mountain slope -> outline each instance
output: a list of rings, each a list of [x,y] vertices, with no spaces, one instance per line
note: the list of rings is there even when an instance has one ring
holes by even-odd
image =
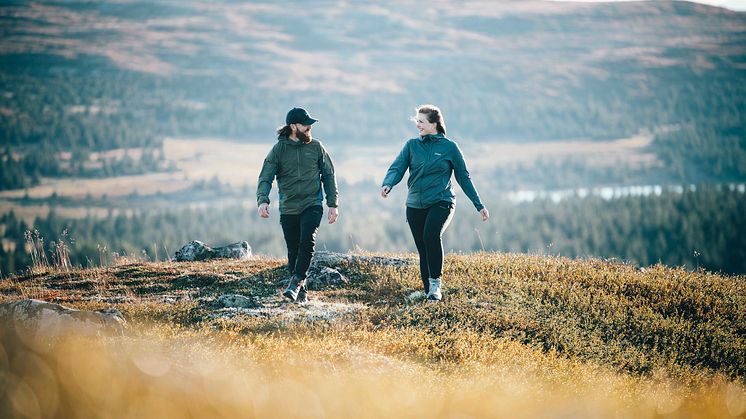
[[[4,138],[9,142],[59,141],[96,147],[135,146],[165,135],[211,135],[256,139],[270,135],[288,108],[298,103],[311,108],[322,121],[318,128],[320,136],[331,141],[399,141],[408,134],[407,117],[417,103],[432,102],[442,106],[454,131],[464,138],[485,140],[588,139],[623,138],[644,130],[706,122],[736,126],[744,121],[746,14],[685,2],[667,1],[602,4],[579,4],[536,1],[506,1],[434,2],[426,9],[416,2],[386,2],[375,5],[330,1],[277,5],[273,3],[165,2],[113,2],[11,3],[0,7],[0,23],[5,34],[0,42],[0,82],[6,98],[2,111]],[[362,123],[367,128],[364,137],[354,128]],[[286,11],[304,10],[289,19]],[[118,131],[131,131],[126,139]]]

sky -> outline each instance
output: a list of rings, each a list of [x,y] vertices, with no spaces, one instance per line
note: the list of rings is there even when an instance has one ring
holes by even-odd
[[[695,2],[705,4],[713,5],[727,8],[733,10],[746,11],[746,0],[695,0]],[[552,0],[555,1],[570,1],[593,2],[598,2],[602,1],[606,2],[617,1],[635,1],[633,0]]]

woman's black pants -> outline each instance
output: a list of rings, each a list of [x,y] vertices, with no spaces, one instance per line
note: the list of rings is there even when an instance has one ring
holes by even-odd
[[[450,222],[454,211],[454,203],[443,201],[425,209],[406,207],[406,217],[416,245],[419,255],[420,272],[425,293],[429,292],[429,278],[441,278],[443,258],[442,235]]]
[[[305,279],[314,253],[316,233],[319,227],[323,212],[323,208],[317,204],[306,209],[301,214],[281,214],[280,221],[288,251],[288,268],[291,273]]]

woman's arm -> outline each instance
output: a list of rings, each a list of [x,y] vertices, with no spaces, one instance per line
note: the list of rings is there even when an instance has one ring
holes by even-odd
[[[389,168],[382,183],[382,191],[387,188],[386,194],[397,184],[401,181],[409,166],[410,158],[410,142],[407,142]]]
[[[462,153],[460,149],[456,143],[453,143],[453,151],[452,160],[454,168],[454,174],[458,183],[464,192],[471,201],[478,211],[482,212],[484,208],[478,193],[475,188]]]

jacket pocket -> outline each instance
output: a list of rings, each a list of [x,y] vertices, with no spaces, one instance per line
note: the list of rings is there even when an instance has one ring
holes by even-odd
[[[320,173],[319,160],[319,155],[312,150],[305,150],[301,152],[300,163],[301,166],[300,171],[303,176],[312,176],[316,174]]]
[[[456,205],[452,202],[445,201],[441,201],[435,205],[444,210],[453,210],[455,206]]]

